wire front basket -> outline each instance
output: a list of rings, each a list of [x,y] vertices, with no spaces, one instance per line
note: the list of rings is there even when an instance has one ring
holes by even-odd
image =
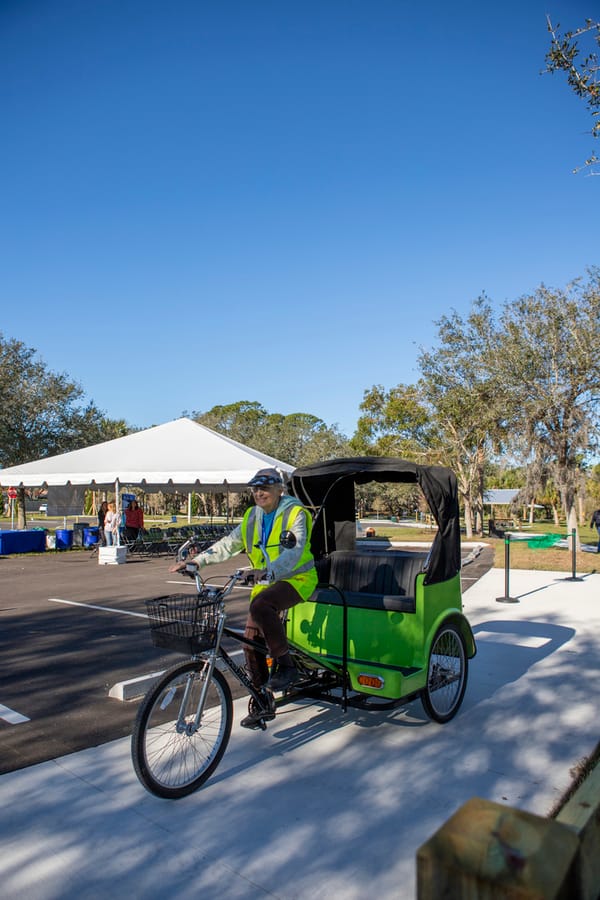
[[[177,594],[146,600],[151,636],[154,646],[190,655],[212,648],[216,641],[219,617],[219,601],[207,600],[196,595]]]

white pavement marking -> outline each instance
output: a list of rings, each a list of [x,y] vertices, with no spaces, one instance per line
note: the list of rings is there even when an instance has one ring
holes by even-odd
[[[116,683],[109,689],[109,697],[124,702],[138,699],[146,694],[152,684],[162,676],[166,670],[152,673]],[[226,665],[218,658],[215,665],[223,672],[229,671]],[[243,650],[239,650],[229,654],[231,658],[243,655]]]
[[[0,718],[12,725],[30,721],[29,718],[1,704],[0,705]]]
[[[151,673],[116,683],[109,689],[109,697],[125,702],[142,697],[149,689],[152,683],[162,676],[166,670]],[[216,666],[225,673],[228,669],[221,659],[217,659]],[[229,654],[231,658],[243,656],[243,650],[239,649]]]
[[[144,695],[149,689],[152,683],[162,676],[165,670],[161,670],[117,683],[110,688],[108,696],[124,702],[138,698]]]
[[[107,607],[73,601],[57,598],[48,598],[49,602],[55,602],[85,608],[112,612],[137,617],[148,618],[147,614],[144,614]]]

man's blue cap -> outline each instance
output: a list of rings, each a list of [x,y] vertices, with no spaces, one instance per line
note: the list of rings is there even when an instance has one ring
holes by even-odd
[[[252,479],[248,482],[248,486],[253,487],[258,487],[274,485],[276,484],[283,485],[283,480],[279,472],[274,468],[265,468],[258,471]]]

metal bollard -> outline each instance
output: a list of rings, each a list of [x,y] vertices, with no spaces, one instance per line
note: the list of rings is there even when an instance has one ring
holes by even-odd
[[[572,529],[571,533],[572,545],[572,576],[564,579],[565,581],[576,582],[580,582],[584,580],[576,575],[576,529]]]
[[[509,583],[510,561],[510,536],[507,532],[505,536],[505,591],[504,596],[496,598],[496,602],[507,603],[517,603],[519,602],[518,598],[513,598],[510,596]]]

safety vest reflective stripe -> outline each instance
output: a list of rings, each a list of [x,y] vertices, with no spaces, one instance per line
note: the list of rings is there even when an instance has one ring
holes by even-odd
[[[243,537],[247,552],[251,551],[253,545],[254,529],[256,517],[256,507],[252,507],[248,515],[246,522],[245,533]]]
[[[291,511],[298,508],[290,506],[285,509],[282,519],[281,528],[281,533],[287,530],[289,520],[291,515]]]

